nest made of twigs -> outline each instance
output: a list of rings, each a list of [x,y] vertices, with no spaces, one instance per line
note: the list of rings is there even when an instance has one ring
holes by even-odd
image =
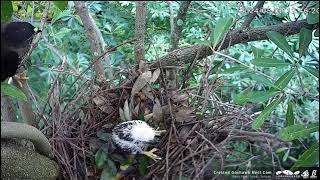
[[[211,179],[217,177],[212,173],[212,169],[222,170],[225,165],[224,161],[228,151],[227,145],[231,138],[232,131],[238,128],[239,124],[246,125],[252,120],[243,108],[216,100],[214,109],[209,112],[203,111],[201,104],[205,100],[193,95],[197,93],[190,90],[167,89],[163,88],[163,79],[159,70],[155,70],[129,76],[117,87],[110,87],[108,83],[96,86],[89,82],[79,85],[74,94],[74,99],[66,104],[63,108],[53,101],[49,112],[51,121],[47,119],[45,132],[49,138],[54,150],[55,157],[59,164],[63,175],[65,179],[97,179],[102,171],[96,167],[95,154],[99,148],[108,149],[108,137],[104,135],[122,120],[121,113],[129,113],[132,119],[144,119],[153,126],[168,130],[154,146],[159,149],[158,153],[163,159],[156,162],[149,160],[145,174],[139,174],[135,165],[130,166],[124,170],[120,170],[119,165],[116,170],[124,179],[174,179],[183,177],[193,179]],[[197,99],[196,103],[189,103]]]

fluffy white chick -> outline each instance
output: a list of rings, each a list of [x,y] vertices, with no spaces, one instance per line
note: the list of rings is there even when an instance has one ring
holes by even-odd
[[[124,151],[130,152],[132,154],[137,154],[137,153],[146,155],[154,160],[158,160],[162,158],[153,153],[158,150],[157,149],[153,149],[149,151],[144,151],[144,150],[150,142],[154,140],[155,136],[160,136],[162,132],[165,132],[165,130],[158,131],[149,126],[146,122],[139,120],[133,120],[129,121],[123,122],[114,127],[112,131],[112,139],[114,143],[118,146]]]

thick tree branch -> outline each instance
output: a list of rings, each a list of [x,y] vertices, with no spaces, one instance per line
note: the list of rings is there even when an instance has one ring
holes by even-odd
[[[257,12],[255,12],[262,8],[265,2],[266,1],[258,1],[254,8],[252,9],[252,13],[248,14],[242,26],[243,29],[249,27],[250,24],[256,16],[257,14]]]
[[[38,126],[38,122],[36,118],[35,119],[35,114],[32,108],[32,97],[31,93],[28,88],[28,85],[26,80],[20,80],[21,86],[20,86],[18,82],[14,77],[13,79],[13,84],[17,87],[26,95],[27,99],[26,101],[18,101],[18,105],[21,112],[22,120],[23,118],[24,122],[28,124],[37,128]]]
[[[243,31],[239,29],[234,30],[228,33],[225,40],[222,44],[220,50],[222,50],[234,45],[244,43],[255,41],[268,39],[266,33],[266,32],[271,31],[276,31],[282,34],[286,34],[287,36],[296,34],[300,32],[301,28],[305,27],[313,30],[319,27],[319,24],[314,24],[312,25],[308,24],[306,20],[300,20],[300,21],[284,23],[278,25],[274,25],[265,27],[254,28],[247,31]],[[152,68],[156,68],[159,67],[159,61],[161,61],[161,66],[172,66],[183,65],[187,63],[191,63],[195,58],[199,50],[199,54],[197,59],[202,59],[213,54],[212,50],[208,47],[200,45],[195,45],[190,47],[180,48],[173,51],[162,57],[151,65]],[[219,47],[220,45],[215,46]]]
[[[179,9],[177,17],[176,16],[173,20],[173,27],[171,27],[171,40],[172,50],[177,49],[178,47],[179,42],[181,35],[181,34],[186,17],[187,11],[189,6],[191,2],[192,1],[182,1]],[[178,24],[178,20],[180,20],[183,24]],[[169,5],[170,7],[170,4]]]
[[[102,53],[102,48],[100,42],[98,29],[96,25],[90,15],[87,7],[85,3],[86,2],[78,1],[74,1],[76,10],[77,10],[77,13],[80,17],[83,23],[88,39],[89,40],[92,53],[95,59],[101,55]],[[96,72],[97,78],[101,80],[104,80],[105,78],[103,65],[102,65],[101,61],[96,61],[94,64]]]
[[[2,121],[13,122],[17,122],[17,119],[14,104],[12,98],[8,96],[4,95],[1,92],[1,119]]]
[[[137,1],[136,4],[136,12],[135,31],[135,40],[136,38],[135,47],[135,58],[137,63],[140,64],[140,62],[145,60],[145,56],[144,39],[146,23],[147,7],[147,2],[145,1]]]

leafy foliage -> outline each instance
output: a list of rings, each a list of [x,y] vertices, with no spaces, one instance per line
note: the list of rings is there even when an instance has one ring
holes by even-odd
[[[13,9],[11,1],[1,1],[1,22],[3,22],[8,21],[11,17],[13,13]]]
[[[14,86],[10,84],[2,83],[1,84],[1,93],[3,93],[5,95],[10,96],[19,100],[26,101],[27,99],[27,97],[25,95],[21,90]]]

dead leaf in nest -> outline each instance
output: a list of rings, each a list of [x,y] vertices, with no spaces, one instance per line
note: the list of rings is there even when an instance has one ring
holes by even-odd
[[[128,100],[126,100],[124,104],[123,113],[124,111],[124,116],[125,120],[130,121],[128,120],[132,120],[132,115],[129,107]]]
[[[113,110],[112,105],[109,103],[108,102],[104,97],[100,96],[97,96],[93,98],[93,102],[99,107],[99,109],[106,113],[111,113]]]
[[[180,107],[177,112],[174,113],[175,118],[177,122],[189,122],[195,119],[195,117],[192,113],[194,112],[194,109],[190,107]]]
[[[189,126],[189,125],[187,126],[183,126],[179,131],[179,138],[183,141],[185,141],[187,138],[188,134],[189,134],[191,129],[193,128]],[[187,142],[188,144],[188,141]]]
[[[155,82],[158,78],[161,72],[159,68],[155,70],[152,75],[152,78],[151,78],[149,83],[151,84],[151,83]]]
[[[134,84],[132,88],[131,94],[131,98],[132,97],[138,92],[149,82],[152,77],[152,75],[151,71],[147,71],[147,72],[142,73],[137,79]]]
[[[150,120],[153,116],[153,113],[149,113],[151,114],[144,115],[144,120],[146,121]]]
[[[147,100],[147,96],[142,92],[138,92],[137,95],[138,99],[136,99],[137,101],[140,100],[140,102],[145,101]],[[145,89],[144,87],[143,89]]]
[[[144,94],[146,96],[153,101],[154,99],[154,98],[151,87],[148,85],[149,86],[145,86],[142,90],[142,91]]]
[[[175,94],[172,98],[173,102],[178,103],[176,102],[180,102],[187,101],[189,96],[187,93],[183,93],[185,94]]]
[[[120,107],[119,106],[119,111],[120,119],[123,121],[127,120],[125,118],[123,109]]]
[[[147,61],[141,60],[139,62],[139,69],[142,73],[143,72],[148,69],[148,66],[146,62]]]
[[[139,102],[134,109],[134,113],[137,114],[139,114],[140,104],[140,102]]]
[[[162,122],[163,118],[163,114],[162,109],[160,102],[158,98],[156,98],[155,101],[155,103],[153,107],[153,120],[156,122]]]

